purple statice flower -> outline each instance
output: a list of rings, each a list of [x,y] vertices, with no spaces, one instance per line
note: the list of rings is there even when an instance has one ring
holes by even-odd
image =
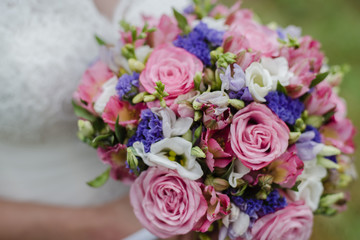
[[[255,101],[254,100],[250,92],[249,91],[248,87],[244,87],[246,88],[243,88],[239,91],[229,91],[229,98],[232,99],[238,99],[244,101],[245,103],[249,103],[253,101]]]
[[[319,131],[317,130],[318,129],[310,125],[307,125],[304,132],[313,131],[315,135],[313,139],[310,139],[313,141],[318,143],[322,143],[321,139],[321,135]]]
[[[253,221],[259,218],[269,214],[277,211],[287,206],[287,203],[285,198],[280,196],[280,195],[276,189],[269,194],[265,200],[253,198],[249,198],[242,196],[231,196],[231,200],[233,201],[235,205],[239,207],[239,209],[249,215],[250,217]]]
[[[317,155],[322,149],[324,145],[321,143],[315,141],[316,139],[316,133],[314,130],[310,130],[310,131],[303,132],[300,137],[296,143],[297,154],[299,158],[303,161],[309,161],[315,159]]]
[[[224,32],[218,31],[213,29],[209,29],[205,23],[201,22],[187,35],[183,36],[179,35],[176,40],[172,43],[177,47],[182,48],[193,54],[201,60],[205,65],[210,66],[211,64],[210,49],[210,45],[214,47],[220,46],[222,44],[222,40]]]
[[[186,14],[190,14],[194,13],[195,10],[193,5],[191,5],[187,6],[184,10],[183,8],[183,13]]]
[[[120,77],[116,86],[116,89],[117,93],[121,99],[128,100],[135,96],[138,92],[139,84],[139,73],[133,72],[132,76],[128,74],[124,74]]]
[[[298,99],[293,99],[283,93],[276,91],[272,91],[274,92],[269,92],[267,96],[265,97],[267,106],[282,120],[287,123],[291,125],[295,124],[296,119],[300,118],[302,112],[303,112],[304,108],[304,104]]]
[[[232,72],[231,67],[232,66],[228,65],[224,73],[220,73],[220,78],[222,82],[221,89],[222,91],[226,90],[230,90],[236,92],[240,91],[241,89],[245,87],[245,74],[243,70],[239,65],[235,64],[233,66],[233,75]]]
[[[143,143],[145,151],[145,152],[149,152],[152,144],[161,140],[164,138],[162,128],[162,122],[156,114],[154,113],[149,109],[146,109],[141,112],[141,120],[139,124],[135,134],[130,138],[128,143],[127,146],[132,146],[135,142],[139,141]]]

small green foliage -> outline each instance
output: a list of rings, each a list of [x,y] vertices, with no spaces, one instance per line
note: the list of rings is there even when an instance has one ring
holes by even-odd
[[[107,170],[93,180],[92,180],[86,183],[91,187],[96,188],[98,188],[102,186],[108,181],[110,174],[111,167],[110,169],[110,166]]]
[[[139,175],[140,174],[138,170],[138,166],[139,164],[138,160],[136,156],[136,152],[134,148],[132,147],[128,147],[127,150],[127,162],[129,166],[129,168],[133,171],[135,175]]]
[[[119,124],[119,115],[118,115],[116,120],[115,127],[115,134],[116,138],[119,143],[123,143],[126,137],[126,128],[120,125]]]
[[[100,46],[108,44],[104,41],[104,40],[99,37],[100,36],[95,35],[95,38],[97,42]]]
[[[178,24],[178,27],[182,30],[184,34],[188,34],[191,30],[187,20],[185,16],[180,13],[174,8],[173,7],[173,12]]]
[[[88,111],[82,107],[78,105],[73,101],[72,102],[73,108],[76,116],[79,116],[77,117],[85,119],[91,122],[95,121],[96,119],[96,117]]]
[[[200,125],[194,132],[194,137],[193,139],[192,144],[196,144],[194,143],[200,138],[202,131],[202,125]]]
[[[293,187],[292,186],[291,190],[297,192],[299,191],[298,186],[300,185],[301,181],[297,181]]]
[[[165,86],[161,81],[157,81],[156,84],[155,89],[156,91],[151,95],[157,98],[160,102],[160,104],[162,107],[166,107],[166,103],[164,99],[166,97],[170,95],[165,91]],[[145,97],[147,97],[146,95]]]
[[[279,81],[278,80],[277,87],[277,91],[282,93],[286,95],[287,95],[287,91],[285,87],[281,85]]]
[[[323,72],[325,73],[321,73],[316,76],[316,77],[311,83],[309,88],[313,88],[314,87],[324,80],[329,74],[329,72]]]
[[[295,37],[293,37],[290,35],[287,36],[288,40],[287,38],[288,41],[280,39],[279,37],[278,42],[290,48],[293,48],[298,49],[300,46],[300,44],[297,38]]]
[[[215,5],[212,0],[194,0],[194,5],[195,3],[194,10],[194,11],[198,18],[201,19],[209,15],[210,11],[215,7]]]

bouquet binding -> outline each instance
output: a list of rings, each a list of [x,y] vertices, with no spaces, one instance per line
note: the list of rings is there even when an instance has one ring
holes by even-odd
[[[174,9],[174,16],[163,15],[160,19],[145,16],[143,26],[134,26],[125,21],[121,22],[120,40],[113,46],[96,36],[100,49],[100,57],[85,72],[73,101],[75,113],[80,117],[78,137],[97,150],[100,159],[109,166],[108,170],[87,184],[98,188],[110,178],[131,184],[130,198],[135,214],[144,227],[161,239],[196,231],[201,239],[208,239],[214,234],[220,239],[310,239],[314,214],[333,215],[344,210],[350,195],[343,189],[356,177],[352,159],[355,129],[346,115],[346,102],[336,94],[346,68],[337,66],[329,68],[326,64],[318,42],[309,36],[301,36],[301,30],[293,26],[283,28],[273,25],[263,25],[255,20],[250,10],[240,8],[239,3],[230,8],[207,1],[197,0],[181,13]]]

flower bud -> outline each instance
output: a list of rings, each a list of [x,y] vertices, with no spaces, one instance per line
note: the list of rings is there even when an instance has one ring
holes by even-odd
[[[191,155],[192,155],[198,158],[205,158],[206,156],[204,152],[197,146],[196,146],[192,148],[191,151]]]
[[[245,107],[245,105],[244,101],[236,99],[229,99],[228,102],[229,104],[238,110],[239,110]]]
[[[338,155],[342,152],[337,148],[332,146],[325,145],[320,152],[319,155],[324,156],[331,156]]]
[[[130,58],[128,61],[129,66],[130,70],[140,73],[145,67],[145,65],[141,62],[133,58]]]
[[[322,197],[320,201],[320,206],[323,207],[329,207],[339,201],[345,199],[345,194],[343,192],[339,192],[341,193],[330,194]]]
[[[132,150],[132,148],[127,148],[127,161],[130,168],[131,169],[133,170],[137,170],[138,164],[138,160]]]
[[[229,182],[224,179],[220,178],[216,178],[214,179],[213,180],[213,185],[215,190],[220,192],[226,190],[228,187],[229,189]]]
[[[153,95],[145,95],[144,98],[144,102],[149,102],[157,100],[155,99],[157,98]]]
[[[194,121],[199,121],[202,117],[202,112],[200,111],[195,111],[194,116]]]
[[[324,167],[324,168],[333,169],[331,168],[335,169],[339,169],[341,167],[338,164],[326,158],[318,156],[317,160],[317,164]]]
[[[144,101],[144,97],[149,94],[146,92],[142,92],[138,94],[132,99],[132,103],[135,104],[139,103]]]
[[[310,116],[306,119],[306,123],[307,125],[311,125],[315,127],[315,128],[319,128],[323,123],[323,118],[322,116],[312,115]]]
[[[89,121],[85,120],[78,120],[78,122],[79,136],[84,137],[91,137],[94,133],[94,129],[92,125]]]
[[[290,132],[289,137],[289,145],[296,143],[299,138],[301,134],[301,132]]]

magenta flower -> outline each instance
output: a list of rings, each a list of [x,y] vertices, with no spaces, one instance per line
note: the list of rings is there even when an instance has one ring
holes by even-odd
[[[225,129],[221,130],[215,130],[207,129],[207,131],[202,133],[201,141],[200,146],[206,155],[206,163],[211,172],[214,171],[214,167],[224,168],[232,161],[233,157],[233,153],[231,148],[230,139],[230,127],[226,127]]]
[[[214,187],[212,186],[206,186],[203,184],[201,184],[201,188],[208,205],[208,208],[206,213],[199,221],[197,225],[194,230],[197,231],[204,232],[208,231],[209,228],[211,224],[217,220],[221,219],[227,215],[230,214],[230,200],[228,196],[224,194],[215,191]]]
[[[111,166],[111,168],[110,175],[113,179],[122,181],[126,184],[130,184],[137,178],[134,174],[129,172],[129,170],[126,165],[127,155],[127,146],[122,144],[117,144],[117,145],[104,148],[100,147],[97,150],[98,155],[101,160],[106,164]]]

